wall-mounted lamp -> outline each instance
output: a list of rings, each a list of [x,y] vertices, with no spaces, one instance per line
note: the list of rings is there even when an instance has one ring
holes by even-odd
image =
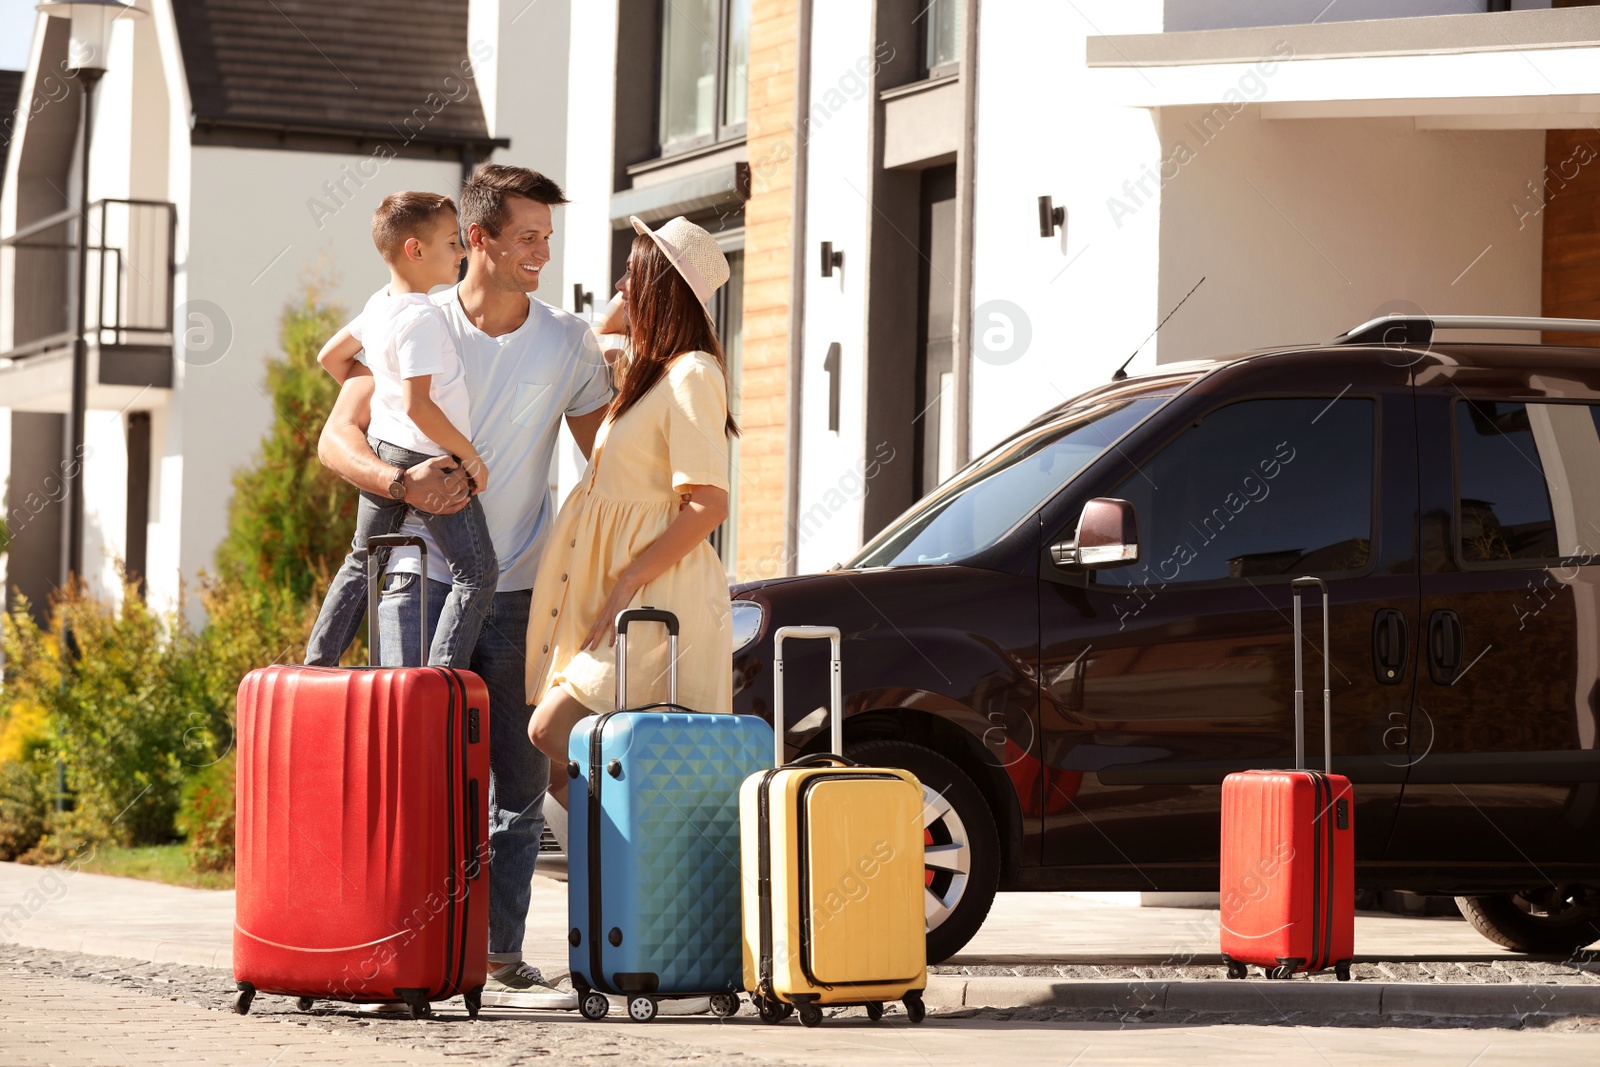
[[[1040,234],[1041,238],[1050,238],[1061,228],[1065,226],[1066,216],[1066,207],[1055,207],[1051,196],[1039,196],[1038,201]]]
[[[582,315],[586,307],[592,313],[594,305],[594,296],[592,292],[585,291],[581,283],[573,283],[574,313]]]
[[[825,278],[832,277],[835,269],[842,269],[844,262],[844,253],[840,251],[835,251],[831,241],[823,241],[821,245],[821,276]]]

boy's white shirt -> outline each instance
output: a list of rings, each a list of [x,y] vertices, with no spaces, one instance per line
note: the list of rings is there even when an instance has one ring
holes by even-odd
[[[471,409],[463,366],[441,308],[425,293],[390,295],[387,286],[375,292],[349,327],[351,335],[364,346],[364,361],[374,375],[369,435],[390,444],[428,455],[443,455],[448,451],[421,432],[405,411],[402,382],[407,378],[430,375],[430,397],[463,437],[472,438]]]

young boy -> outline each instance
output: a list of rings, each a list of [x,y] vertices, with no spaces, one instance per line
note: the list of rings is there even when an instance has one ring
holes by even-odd
[[[390,283],[372,296],[359,316],[332,337],[318,355],[319,364],[342,384],[363,347],[374,379],[368,441],[379,458],[397,468],[387,497],[361,492],[352,547],[328,591],[308,644],[306,664],[335,666],[357,631],[366,608],[368,539],[398,531],[408,512],[404,472],[413,465],[448,453],[464,466],[476,495],[488,487],[488,471],[472,444],[469,405],[463,367],[448,334],[443,312],[431,302],[427,292],[438,285],[456,283],[464,251],[459,242],[456,207],[450,197],[424,192],[400,192],[386,197],[373,215],[373,240],[390,269]],[[447,516],[416,509],[448,562],[453,584],[427,654],[428,664],[466,668],[497,587],[498,565],[480,502],[474,497],[465,509]]]

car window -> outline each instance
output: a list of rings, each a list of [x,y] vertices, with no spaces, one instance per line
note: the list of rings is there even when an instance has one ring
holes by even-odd
[[[1463,399],[1455,403],[1457,523],[1460,558],[1464,564],[1492,564],[1524,560],[1552,560],[1595,555],[1600,536],[1600,405],[1522,402]]]
[[[1366,398],[1251,399],[1209,413],[1110,494],[1130,501],[1136,509],[1140,541],[1140,563],[1095,573],[1102,584],[1152,587],[1195,582],[1307,574],[1322,576],[1362,569],[1370,560],[1374,493],[1374,402]]]
[[[1167,401],[1167,397],[1145,397],[1091,404],[1000,446],[952,477],[875,538],[848,566],[870,567],[953,562],[988,547],[1033,512],[1112,445]]]

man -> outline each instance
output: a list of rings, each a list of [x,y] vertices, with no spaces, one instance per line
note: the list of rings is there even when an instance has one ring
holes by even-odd
[[[613,393],[606,366],[584,321],[530,297],[549,258],[553,206],[568,202],[556,182],[525,168],[484,163],[475,170],[462,192],[460,218],[469,250],[467,274],[457,286],[432,298],[442,309],[464,368],[471,413],[472,443],[492,473],[492,489],[480,498],[500,569],[497,591],[471,659],[471,668],[485,680],[490,696],[489,842],[491,847],[488,992],[522,992],[517,1002],[531,1007],[576,1008],[575,996],[551,988],[537,969],[522,962],[522,943],[540,837],[550,764],[528,739],[529,708],[525,701],[526,637],[533,576],[554,511],[548,488],[550,466],[562,415],[586,457]],[[363,491],[390,494],[433,514],[453,514],[469,502],[468,479],[450,455],[399,470],[376,457],[366,438],[374,380],[362,372],[345,381],[318,445],[323,464]],[[397,551],[380,604],[381,661],[385,666],[421,665],[426,652],[417,646],[421,597],[415,558]],[[449,592],[448,571],[430,543],[429,632]],[[403,532],[428,538],[422,522],[413,514]]]

